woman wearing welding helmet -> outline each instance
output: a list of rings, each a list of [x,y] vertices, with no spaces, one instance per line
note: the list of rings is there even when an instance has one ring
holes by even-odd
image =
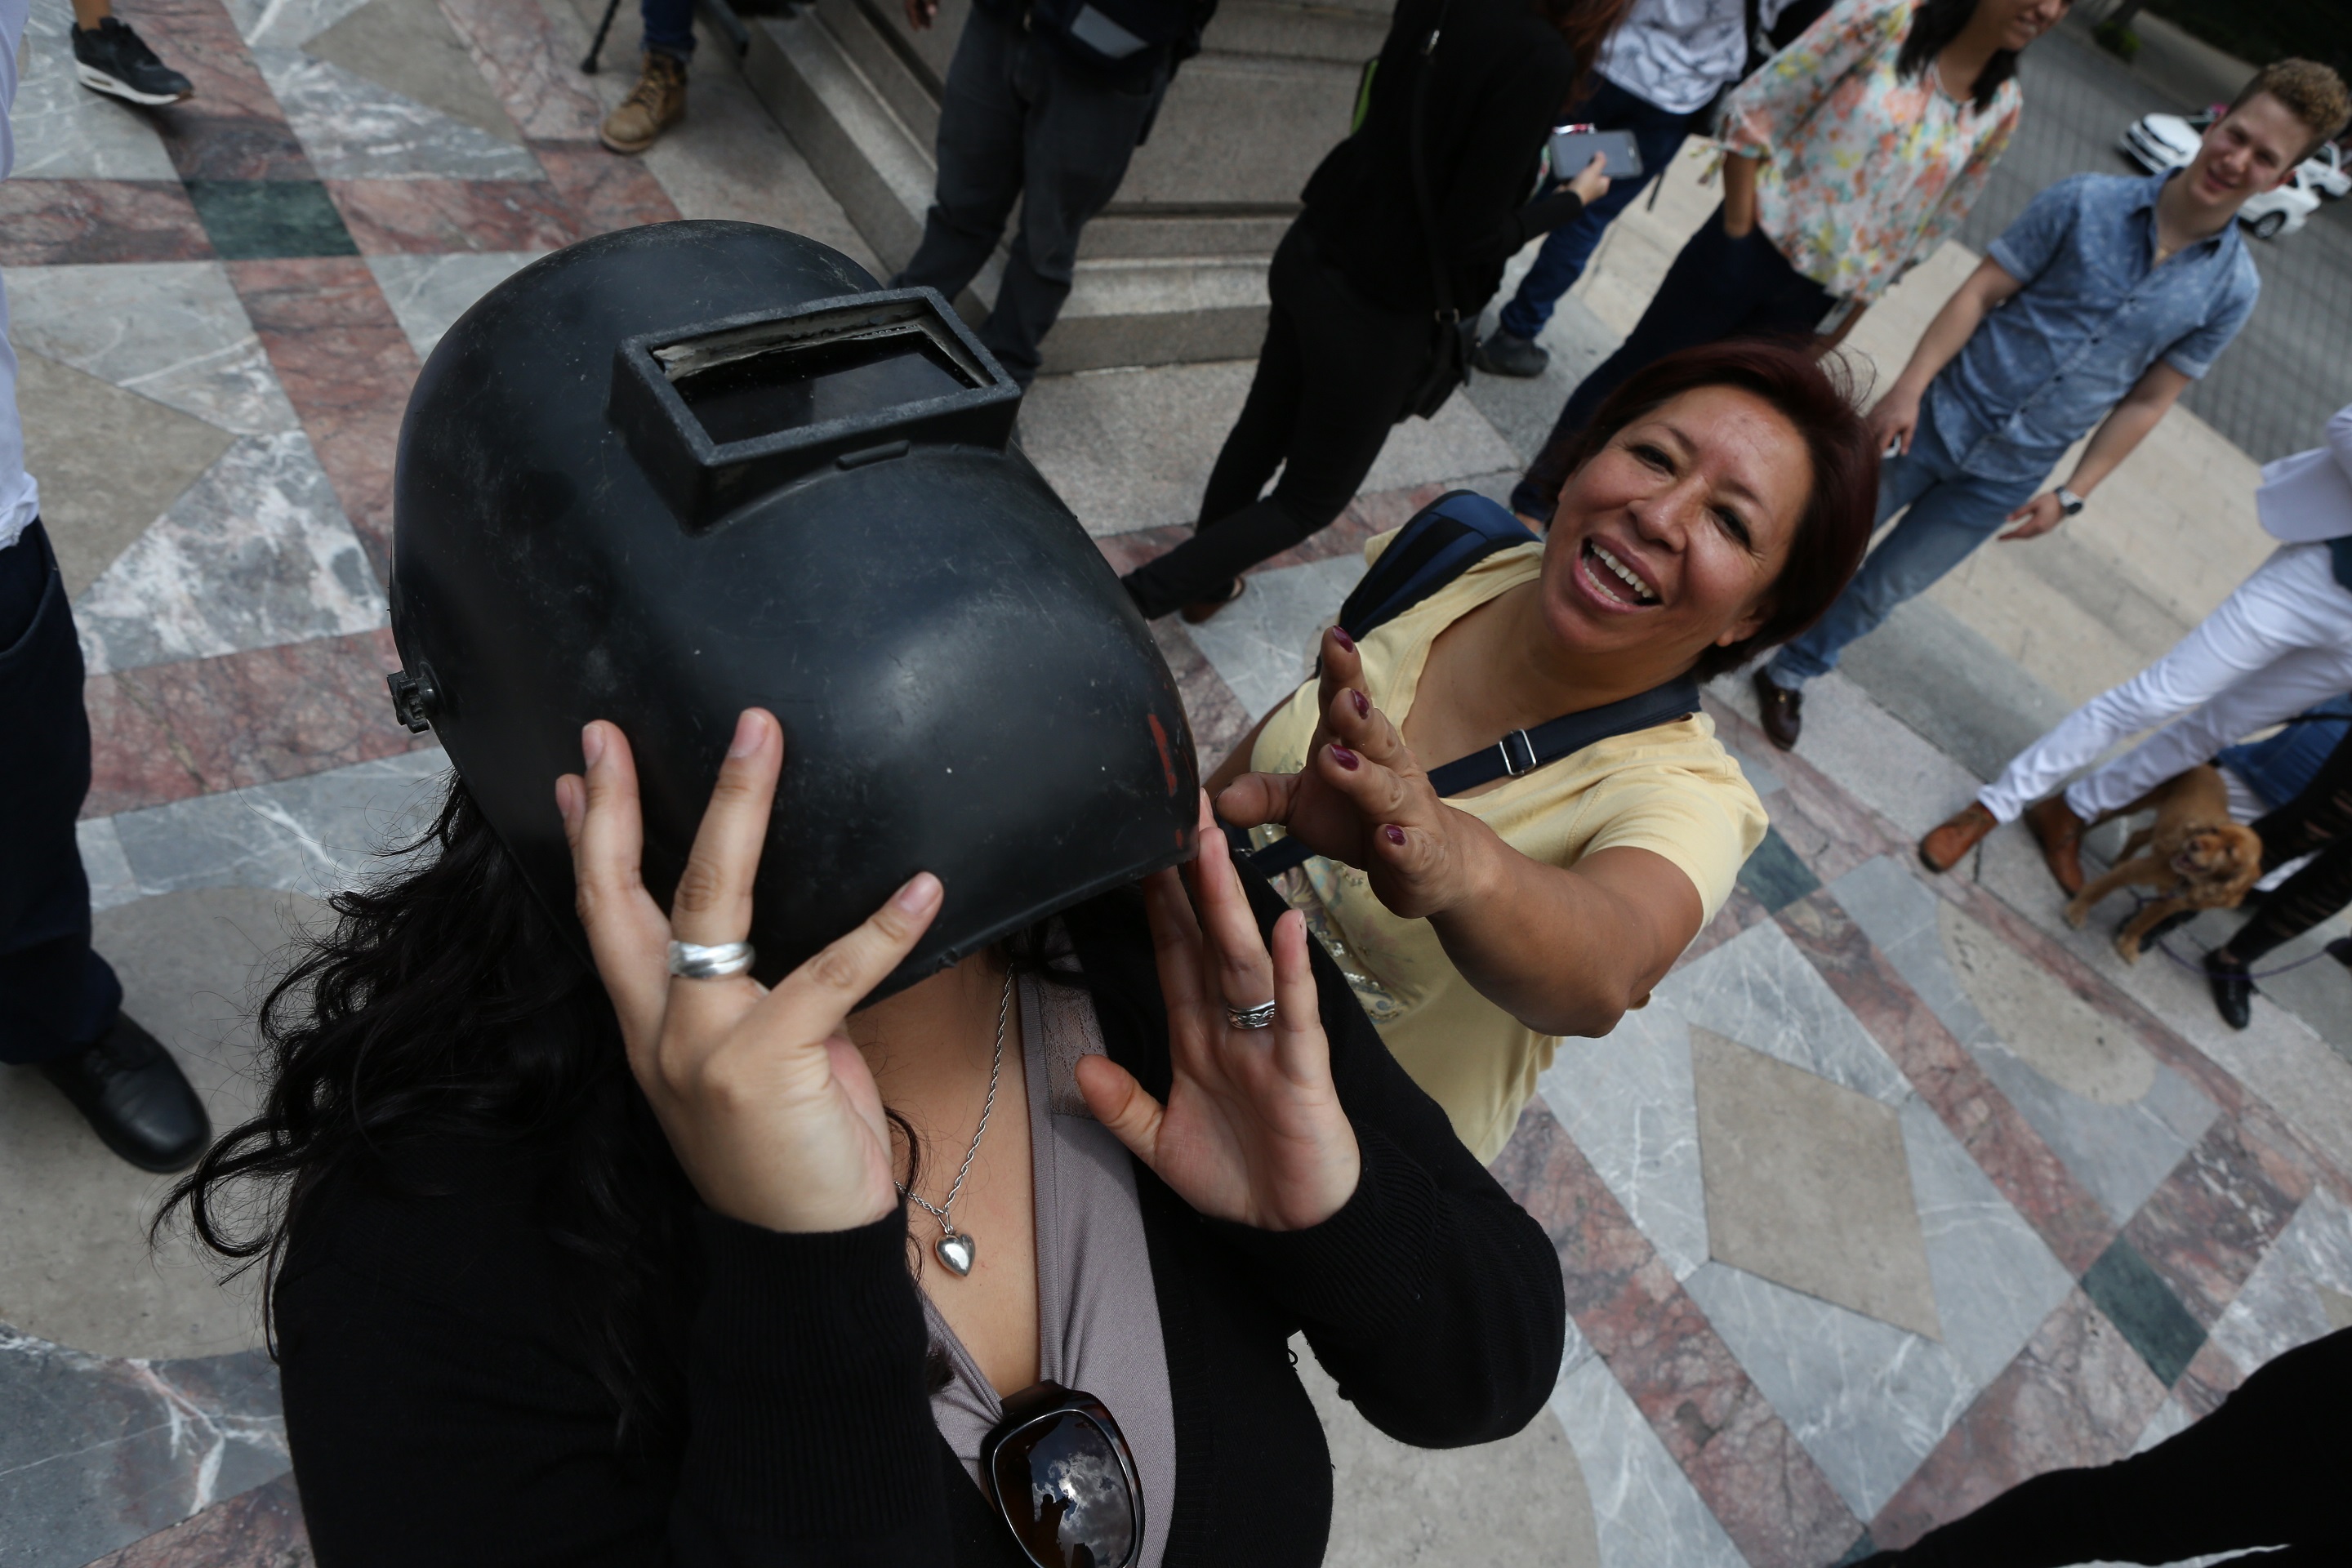
[[[1297,915],[1242,878],[1207,819],[1172,678],[1084,531],[1005,439],[1019,396],[935,296],[885,292],[835,252],[751,225],[676,223],[584,241],[504,283],[445,337],[419,380],[401,446],[393,599],[403,714],[434,728],[457,770],[421,852],[354,893],[264,1007],[266,1101],[180,1189],[203,1237],[233,1257],[266,1257],[290,1454],[322,1568],[474,1563],[1309,1568],[1324,1554],[1332,1479],[1320,1425],[1289,1357],[1295,1332],[1383,1431],[1430,1447],[1498,1439],[1534,1418],[1557,1380],[1566,1317],[1556,1254],[1391,1059]],[[690,435],[713,431],[729,489],[698,489]],[[272,1181],[278,1202],[241,1208],[238,1179]]]
[[[1219,814],[1267,847],[1284,830],[1314,852],[1278,883],[1349,978],[1392,1051],[1482,1161],[1500,1152],[1563,1035],[1601,1037],[1638,1005],[1729,896],[1738,870],[1766,832],[1765,813],[1687,684],[1729,670],[1812,624],[1857,568],[1874,518],[1877,459],[1849,395],[1805,352],[1772,343],[1734,342],[1668,356],[1627,379],[1584,431],[1546,538],[1492,552],[1357,642],[1336,627],[1323,637],[1320,672],[1263,720],[1209,781]],[[1651,716],[1549,761],[1525,755],[1459,792],[1433,785],[1452,758],[1468,763],[1567,716],[1600,715],[1615,703]],[[1396,534],[1367,545],[1376,563]]]

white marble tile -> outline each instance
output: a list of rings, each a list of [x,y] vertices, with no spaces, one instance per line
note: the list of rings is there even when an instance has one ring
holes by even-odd
[[[1671,977],[1662,990],[1672,990],[1689,1021],[1786,1063],[1892,1106],[1912,1093],[1907,1080],[1776,922],[1761,921]]]
[[[131,901],[142,895],[126,858],[122,845],[111,818],[88,818],[76,823],[79,848],[89,890],[90,906],[94,912]]]
[[[1680,974],[1659,987],[1648,1007],[1628,1013],[1612,1035],[1601,1039],[1565,1037],[1539,1082],[1541,1096],[1600,1177],[1679,1280],[1686,1277],[1710,1256],[1688,1021],[1680,1005]]]
[[[1242,597],[1207,623],[1184,629],[1255,719],[1291,694],[1310,670],[1323,628],[1333,623],[1342,601],[1364,573],[1360,557],[1351,554],[1255,574]]]
[[[79,597],[74,609],[90,674],[371,630],[386,623],[387,605],[306,435],[296,433],[242,437]]]
[[[2146,1452],[2186,1429],[2193,1421],[2181,1394],[2175,1392],[2168,1397],[2144,1429],[2134,1447],[2134,1454]]]
[[[293,890],[322,898],[385,866],[375,851],[426,826],[441,797],[447,760],[439,750],[424,750],[312,774],[117,815],[111,818],[123,858],[142,896],[200,888],[230,886]]]
[[[1915,1096],[1900,1108],[1905,1144],[1945,1347],[1978,1388],[1988,1384],[2005,1369],[2071,1289],[2074,1280],[2031,1226],[2010,1204],[1929,1107]]]
[[[15,343],[237,434],[260,435],[299,430],[299,425],[220,262],[65,265],[9,269],[5,279]]]
[[[37,3],[32,5],[21,57],[25,68],[9,118],[14,144],[13,178],[177,180],[178,175],[152,122],[126,104],[81,86],[75,75],[69,37],[71,11],[63,5]],[[168,40],[155,39],[168,57]]]
[[[224,0],[241,37],[249,46],[295,47],[323,32],[366,4],[368,0]]]
[[[1604,1362],[1591,1356],[1563,1372],[1550,1403],[1575,1452],[1591,1500],[1601,1568],[1746,1568],[1745,1560]]]
[[[428,356],[449,327],[489,290],[548,251],[468,252],[442,255],[390,254],[368,257],[367,263],[394,315],[421,361]]]
[[[1872,1518],[1927,1457],[1975,1396],[1979,1387],[1946,1348],[1931,1340],[1718,1263],[1710,1263],[1692,1275],[1685,1286],[1752,1379],[1858,1517]]]
[[[318,174],[326,179],[414,176],[521,180],[544,179],[543,171],[529,151],[352,72],[291,48],[259,47],[251,52]]]
[[[2211,1331],[2212,1342],[2249,1373],[2289,1350],[2337,1330],[2323,1289],[2352,1296],[2352,1211],[2322,1187],[2305,1200]]]
[[[1808,763],[1906,833],[1923,835],[1969,801],[1982,782],[1882,707],[1843,675],[1833,671],[1807,687],[1801,753]],[[1754,721],[1759,712],[1749,675],[1744,669],[1720,677],[1707,686],[1709,694]]]

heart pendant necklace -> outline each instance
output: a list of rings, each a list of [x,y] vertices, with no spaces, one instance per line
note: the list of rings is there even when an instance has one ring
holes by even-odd
[[[999,1008],[990,1079],[982,1115],[956,1178],[942,1203],[936,1206],[901,1184],[898,1186],[901,1195],[922,1208],[939,1222],[942,1232],[933,1249],[943,1265],[959,1278],[968,1277],[975,1262],[976,1242],[972,1237],[957,1229],[950,1215],[984,1135],[997,1092],[1013,976],[1009,969]]]

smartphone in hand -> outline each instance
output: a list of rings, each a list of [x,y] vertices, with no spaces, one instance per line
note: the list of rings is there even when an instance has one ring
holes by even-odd
[[[1639,151],[1632,132],[1621,130],[1601,131],[1582,124],[1555,127],[1549,143],[1551,179],[1561,181],[1571,179],[1583,169],[1596,153],[1606,156],[1603,174],[1612,181],[1638,177],[1644,172]]]

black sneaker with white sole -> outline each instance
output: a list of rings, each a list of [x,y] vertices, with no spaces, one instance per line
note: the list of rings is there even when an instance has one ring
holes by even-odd
[[[184,100],[193,95],[194,88],[187,77],[163,65],[130,26],[110,16],[94,29],[71,28],[71,38],[78,79],[87,88],[142,106],[157,106]]]

